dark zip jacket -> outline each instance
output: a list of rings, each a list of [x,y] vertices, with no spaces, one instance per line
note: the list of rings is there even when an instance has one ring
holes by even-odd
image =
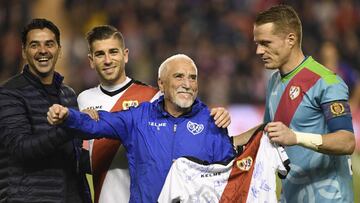
[[[25,66],[24,71],[20,74],[16,75],[0,87],[0,202],[53,203],[68,203],[90,202],[89,190],[85,178],[85,172],[80,161],[85,153],[83,153],[81,141],[73,138],[76,134],[75,131],[66,130],[60,127],[55,127],[48,124],[46,116],[49,107],[55,103],[59,103],[65,106],[73,108],[77,108],[76,95],[72,89],[62,83],[63,78],[59,73],[54,73],[53,84],[49,85],[43,85],[38,78],[29,71],[29,67]]]

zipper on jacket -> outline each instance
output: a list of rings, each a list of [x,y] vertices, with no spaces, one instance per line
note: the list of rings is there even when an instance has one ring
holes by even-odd
[[[174,124],[173,128],[173,132],[176,133],[177,128],[177,124]]]
[[[174,162],[175,160],[174,156],[174,152],[175,138],[177,128],[177,124],[175,123],[173,126],[173,136],[175,136],[171,139],[173,139],[172,144],[172,148],[171,157]]]

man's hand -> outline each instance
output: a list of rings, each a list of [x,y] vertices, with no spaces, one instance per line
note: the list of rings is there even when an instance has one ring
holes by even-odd
[[[268,132],[269,140],[270,138],[271,142],[286,146],[291,146],[297,144],[297,141],[295,133],[289,128],[284,124],[281,122],[269,122],[265,127],[265,131]]]
[[[210,115],[213,116],[216,125],[221,128],[227,128],[230,124],[231,123],[230,116],[229,112],[224,108],[222,107],[218,107],[216,108],[212,108],[211,111]]]
[[[97,121],[99,120],[99,116],[98,111],[97,111],[93,109],[85,109],[80,112],[82,112],[88,114],[92,119]]]
[[[69,112],[68,108],[64,107],[64,106],[57,104],[55,104],[50,107],[48,112],[47,113],[47,118],[48,122],[52,125],[58,125],[62,123],[66,118],[68,116]]]

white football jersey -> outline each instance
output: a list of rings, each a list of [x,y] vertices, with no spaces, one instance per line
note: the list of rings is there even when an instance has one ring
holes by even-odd
[[[172,165],[158,200],[160,203],[177,202],[175,201],[186,202],[192,202],[196,203],[205,202],[246,202],[251,203],[262,202],[277,202],[276,193],[276,172],[281,172],[282,175],[286,175],[289,161],[283,148],[275,146],[271,144],[267,135],[263,136],[263,132],[259,132],[253,139],[250,140],[242,154],[227,163],[221,163],[205,164],[200,161],[193,158],[185,157],[178,158]]]

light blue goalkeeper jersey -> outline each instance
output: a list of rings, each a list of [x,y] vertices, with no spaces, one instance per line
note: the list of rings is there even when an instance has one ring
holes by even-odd
[[[342,79],[315,61],[312,57],[309,57],[293,71],[282,78],[279,72],[275,72],[270,79],[267,90],[267,96],[264,122],[275,121],[282,121],[295,131],[324,134],[329,132],[329,124],[334,125],[330,119],[340,116],[348,116],[351,123],[351,114],[347,103],[348,99],[348,88]],[[300,202],[312,203],[316,202],[325,203],[332,202],[336,203],[347,202],[353,202],[353,186],[350,156],[342,156],[322,154],[305,148],[300,146],[285,147],[291,162],[291,170],[287,177],[282,183],[282,194],[281,201],[289,203]]]

